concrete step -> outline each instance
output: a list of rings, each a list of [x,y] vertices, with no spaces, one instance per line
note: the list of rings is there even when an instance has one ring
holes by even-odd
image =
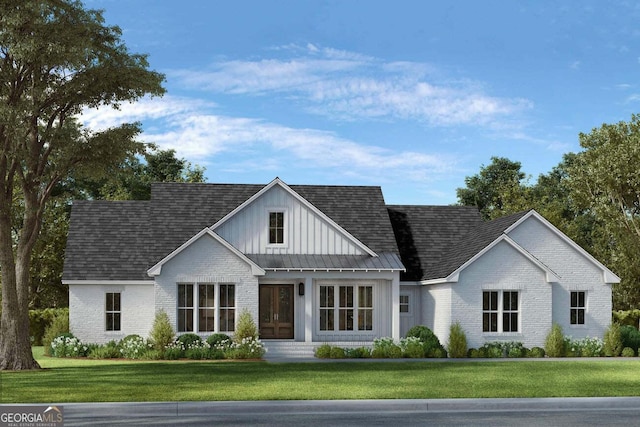
[[[304,359],[315,358],[314,353],[315,349],[325,343],[313,342],[300,342],[285,340],[261,340],[267,350],[264,359]],[[366,346],[370,347],[372,343],[364,342],[331,342],[330,345],[345,348],[350,348]]]

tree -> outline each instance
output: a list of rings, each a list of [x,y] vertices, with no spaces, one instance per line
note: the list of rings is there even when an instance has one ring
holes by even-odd
[[[20,370],[38,368],[30,349],[28,307],[30,297],[29,282],[32,254],[40,234],[46,206],[55,188],[73,171],[78,176],[98,176],[128,156],[143,151],[143,144],[135,140],[140,131],[138,124],[127,124],[101,131],[94,131],[82,127],[76,118],[83,108],[116,107],[122,102],[135,100],[147,94],[161,95],[164,76],[148,69],[147,56],[130,53],[120,39],[120,28],[105,26],[101,11],[85,10],[78,0],[6,0],[0,3],[0,270],[2,285],[2,311],[0,323],[0,369]],[[22,214],[17,219],[16,210]]]
[[[618,308],[632,308],[640,306],[640,260],[637,255],[640,250],[640,165],[640,116],[633,115],[630,122],[620,122],[616,124],[604,124],[587,134],[580,133],[580,144],[583,149],[576,157],[575,161],[569,169],[571,193],[577,204],[589,209],[604,225],[610,253],[611,267],[622,277],[622,281],[614,292],[614,305]]]
[[[459,205],[477,206],[484,219],[492,219],[504,215],[506,210],[521,210],[521,205],[525,204],[527,187],[523,181],[527,177],[521,170],[521,164],[502,157],[491,157],[492,163],[487,166],[482,165],[479,174],[465,178],[466,188],[460,188],[456,189]]]

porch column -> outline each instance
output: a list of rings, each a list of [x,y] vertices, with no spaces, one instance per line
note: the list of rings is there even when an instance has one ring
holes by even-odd
[[[309,278],[305,278],[305,298],[304,296],[305,308],[304,322],[305,328],[305,342],[312,342],[313,334],[313,289],[312,284],[313,280]]]
[[[400,341],[400,318],[399,301],[400,289],[399,274],[395,274],[392,280],[391,285],[392,309],[392,326],[392,338],[396,341]]]

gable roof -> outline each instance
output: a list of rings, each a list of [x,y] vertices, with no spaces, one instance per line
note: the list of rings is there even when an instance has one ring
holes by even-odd
[[[265,185],[235,184],[152,183],[152,198],[148,201],[123,202],[103,201],[79,201],[74,203],[64,265],[63,281],[92,280],[148,280],[147,271],[205,228],[215,224],[243,203],[262,190]],[[293,185],[289,187],[321,212],[377,254],[396,254],[398,250],[380,187],[364,186],[325,186]],[[395,255],[396,261],[391,260],[386,266],[401,266],[400,259]]]
[[[442,268],[442,262],[448,260],[444,255],[457,245],[463,237],[484,223],[476,207],[464,206],[431,206],[409,205],[390,205],[387,210],[391,220],[403,263],[408,270],[400,276],[402,281],[418,281],[428,278],[438,277]],[[455,258],[467,258],[457,254]]]

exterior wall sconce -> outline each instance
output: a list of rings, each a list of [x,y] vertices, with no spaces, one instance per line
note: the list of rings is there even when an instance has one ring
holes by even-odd
[[[298,292],[299,296],[304,296],[305,292],[305,284],[302,282],[301,281],[298,285]]]

